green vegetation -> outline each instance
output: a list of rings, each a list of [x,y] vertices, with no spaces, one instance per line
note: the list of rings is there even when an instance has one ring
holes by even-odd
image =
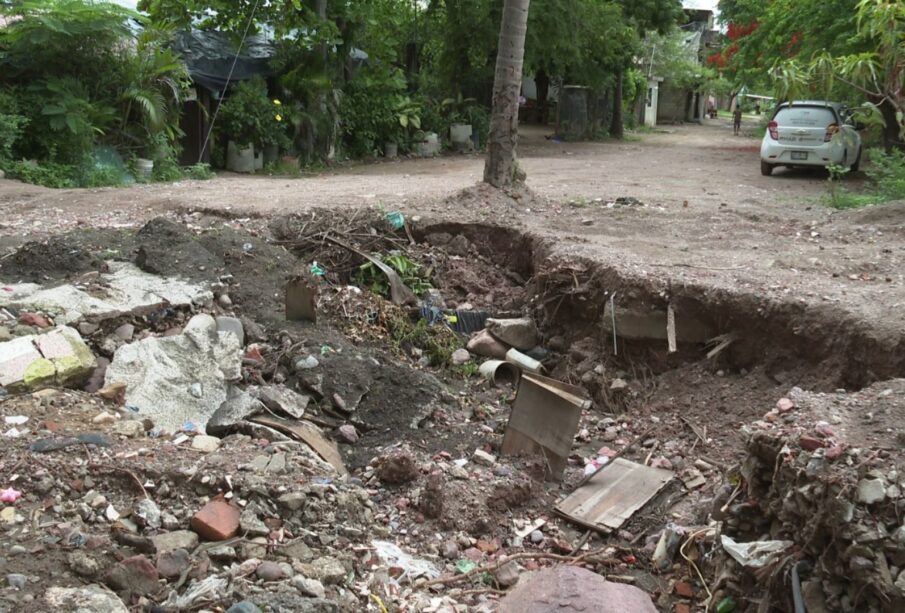
[[[421,265],[402,254],[395,253],[385,256],[374,255],[395,270],[400,276],[402,280],[416,295],[420,295],[432,287],[429,279],[425,277]],[[389,297],[390,289],[386,276],[372,262],[366,262],[359,267],[354,276],[354,280],[357,284],[368,288],[375,293]]]
[[[850,209],[879,204],[890,201],[905,199],[905,153],[896,149],[887,154],[878,150],[872,150],[869,155],[870,163],[865,172],[869,179],[870,185],[865,193],[856,193],[842,188],[839,184],[849,169],[834,165],[829,167],[828,194],[825,201],[827,205],[837,209]]]

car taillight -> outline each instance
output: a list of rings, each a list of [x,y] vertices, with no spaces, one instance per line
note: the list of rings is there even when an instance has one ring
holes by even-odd
[[[834,123],[827,126],[824,142],[831,142],[832,138],[839,130],[839,125]]]
[[[778,127],[778,123],[775,121],[769,121],[768,128],[770,136],[774,141],[779,139]]]

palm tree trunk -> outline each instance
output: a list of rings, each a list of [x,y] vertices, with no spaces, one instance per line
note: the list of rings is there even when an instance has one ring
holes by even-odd
[[[610,133],[611,137],[618,139],[624,138],[623,111],[623,71],[620,70],[616,76],[616,81],[614,87],[613,112],[611,120]]]
[[[507,187],[524,178],[518,168],[516,154],[518,135],[518,112],[528,12],[530,0],[504,0],[495,73],[489,143],[484,172],[484,181],[498,188]]]

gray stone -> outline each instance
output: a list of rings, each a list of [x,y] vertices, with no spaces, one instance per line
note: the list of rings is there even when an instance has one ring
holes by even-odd
[[[236,559],[236,552],[235,548],[227,545],[219,545],[208,550],[208,556],[213,560],[221,562],[230,562]]]
[[[482,464],[487,466],[491,466],[495,464],[497,460],[496,457],[486,452],[481,449],[477,449],[474,453],[472,459],[477,463]]]
[[[255,571],[256,576],[263,581],[277,581],[284,578],[285,574],[282,568],[278,563],[270,561],[263,561],[258,566]]]
[[[530,533],[530,537],[531,542],[535,544],[541,544],[544,540],[544,534],[539,530],[534,530]]]
[[[234,334],[217,331],[215,319],[206,313],[193,316],[180,335],[167,337],[150,337],[119,348],[105,374],[105,384],[126,383],[126,404],[137,407],[143,416],[151,417],[156,425],[170,432],[178,431],[188,421],[203,429],[210,418],[227,399],[231,383],[241,378],[241,348]],[[202,393],[200,398],[192,394],[192,386],[200,386]]]
[[[8,554],[13,556],[17,555],[21,555],[27,553],[27,549],[21,545],[13,545],[8,549]]]
[[[193,449],[207,453],[215,452],[220,446],[221,442],[219,438],[207,435],[198,435],[193,438],[191,446]]]
[[[290,511],[296,511],[304,506],[307,498],[307,495],[303,492],[291,492],[281,495],[278,499],[279,504]]]
[[[268,408],[273,411],[285,413],[297,419],[303,417],[306,407],[310,401],[310,397],[296,392],[283,386],[271,385],[266,385],[251,392]]]
[[[886,487],[884,482],[879,479],[863,479],[858,483],[857,490],[857,498],[858,502],[869,505],[884,500],[886,496]]]
[[[51,587],[45,593],[44,598],[50,609],[62,612],[77,613],[130,613],[124,604],[113,592],[97,584],[93,584],[83,587],[70,588],[58,587]]]
[[[177,549],[169,552],[158,554],[156,561],[156,568],[159,576],[169,579],[177,578],[190,566],[190,557],[188,552],[183,549]]]
[[[261,454],[254,457],[250,464],[251,468],[256,472],[261,472],[265,471],[271,459],[270,456]]]
[[[262,613],[260,608],[252,602],[245,600],[247,601],[241,601],[234,604],[228,608],[226,613]]]
[[[303,565],[305,570],[304,574],[320,581],[325,584],[339,584],[345,579],[347,572],[342,563],[337,559],[330,557],[322,557],[312,561],[308,564]]]
[[[143,421],[127,419],[115,423],[113,427],[113,433],[130,438],[137,438],[144,435],[145,431]]]
[[[0,325],[0,342],[4,342],[9,341],[12,337],[12,335],[7,327],[3,325]]]
[[[467,363],[471,361],[471,355],[467,349],[460,348],[456,350],[452,353],[451,360],[454,365],[462,365]]]
[[[125,323],[114,330],[114,335],[121,340],[125,342],[130,342],[133,338],[135,329],[133,325],[128,323]]]
[[[905,593],[905,569],[899,573],[899,574],[895,582],[895,586],[902,592]]]
[[[326,592],[324,585],[319,581],[315,579],[310,579],[300,575],[298,575],[292,578],[292,585],[304,595],[316,598],[325,598]]]
[[[520,573],[516,563],[510,561],[503,565],[495,571],[495,576],[498,583],[504,587],[510,587],[518,583]]]
[[[226,332],[234,334],[239,341],[240,346],[245,346],[245,334],[243,324],[238,318],[226,316],[219,316],[215,318],[218,332]]]
[[[270,530],[258,516],[256,506],[250,505],[242,511],[240,518],[240,528],[241,532],[246,532],[252,536],[269,536]]]
[[[150,537],[158,554],[181,548],[190,551],[197,547],[199,541],[199,537],[195,532],[188,530],[178,530],[176,531],[163,533]]]
[[[135,514],[137,522],[143,526],[150,529],[156,530],[160,528],[162,523],[161,515],[161,511],[154,501],[149,499],[141,499],[135,506]]]
[[[207,433],[218,436],[224,436],[231,433],[236,424],[249,417],[266,410],[262,402],[247,392],[238,390],[232,390],[230,397],[223,402],[209,419],[206,428]]]
[[[521,351],[532,349],[538,342],[537,328],[534,320],[528,317],[505,319],[489,318],[486,322],[486,328],[495,338]]]
[[[106,574],[105,582],[112,588],[121,592],[142,595],[147,595],[155,592],[158,588],[159,575],[154,564],[143,555],[137,555],[125,559],[113,566]]]
[[[634,586],[606,581],[602,576],[586,569],[572,566],[557,566],[528,574],[499,603],[498,613],[568,613],[581,611],[599,613],[657,613],[648,593]]]
[[[286,467],[286,453],[275,453],[268,464],[265,472],[272,473],[281,473],[285,471]]]
[[[303,358],[297,359],[294,364],[294,367],[296,371],[308,370],[316,368],[319,366],[319,362],[316,357],[310,355]]]
[[[25,588],[27,584],[27,578],[24,574],[13,573],[6,576],[7,584],[12,588],[17,590],[21,590]]]
[[[337,429],[337,434],[340,441],[350,444],[353,444],[359,440],[359,436],[354,426],[350,424],[344,424]]]

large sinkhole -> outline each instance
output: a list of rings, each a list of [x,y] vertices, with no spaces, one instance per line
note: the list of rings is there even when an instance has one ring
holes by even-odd
[[[877,463],[895,463],[901,443],[895,436],[902,384],[888,381],[905,374],[905,342],[880,335],[836,306],[814,308],[794,299],[767,298],[745,287],[684,282],[671,274],[643,274],[600,257],[581,257],[557,241],[504,226],[408,219],[373,209],[352,212],[317,210],[279,218],[244,221],[192,215],[183,223],[157,218],[138,230],[84,230],[23,247],[0,263],[3,282],[70,283],[108,292],[97,279],[111,260],[122,260],[161,277],[179,277],[211,287],[213,302],[179,307],[167,305],[86,321],[79,327],[95,354],[109,360],[124,341],[114,338],[125,324],[138,336],[178,334],[195,311],[233,315],[243,323],[247,344],[240,386],[280,385],[312,396],[305,417],[338,442],[353,485],[364,487],[373,504],[410,510],[411,526],[389,512],[381,530],[435,556],[426,534],[520,547],[511,535],[513,521],[546,520],[550,547],[567,554],[576,546],[612,547],[623,578],[656,595],[659,608],[672,611],[678,583],[693,583],[698,594],[733,599],[742,609],[768,594],[775,610],[794,611],[788,563],[764,586],[727,569],[710,521],[724,522],[724,533],[742,541],[781,539],[795,542],[799,583],[824,599],[830,610],[853,611],[895,603],[884,580],[905,567],[905,553],[888,544],[902,510],[900,503],[836,509],[844,501],[854,500],[860,479],[880,480]],[[467,326],[486,317],[532,319],[539,333],[531,355],[551,378],[580,388],[592,402],[581,412],[561,481],[547,481],[537,459],[503,459],[488,470],[486,483],[461,467],[498,456],[517,389],[489,386],[478,373],[478,355],[453,363],[469,336],[450,329],[448,315]],[[554,517],[553,506],[573,490],[594,461],[625,450],[633,462],[673,471],[677,478],[628,518],[620,530],[594,534]],[[318,287],[315,322],[286,320],[286,284],[301,279]],[[860,520],[883,517],[883,561],[866,563]],[[666,567],[653,568],[656,546],[666,533],[698,553],[696,567],[674,551]],[[371,256],[392,267],[419,298],[395,302],[386,276]],[[848,577],[852,559],[865,568]],[[882,480],[889,485],[892,467],[884,465]],[[388,457],[410,458],[395,466]]]

